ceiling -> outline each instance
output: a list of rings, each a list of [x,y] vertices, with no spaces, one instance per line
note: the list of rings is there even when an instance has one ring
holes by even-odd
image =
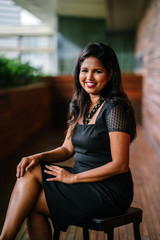
[[[112,30],[120,31],[133,30],[135,29],[140,19],[149,0],[14,0],[16,3],[26,9],[39,18],[45,23],[50,25],[56,28],[56,18],[57,14],[65,16],[85,17],[90,18],[105,18],[106,22],[107,29]]]

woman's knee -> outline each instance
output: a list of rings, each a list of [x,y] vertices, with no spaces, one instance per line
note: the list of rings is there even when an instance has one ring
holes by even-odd
[[[41,168],[40,164],[37,164],[37,165],[27,171],[26,174],[31,175],[31,177],[33,177],[36,181],[42,185],[42,175]]]
[[[18,185],[20,187],[26,184],[33,184],[31,183],[35,184],[36,183],[40,185],[41,187],[42,185],[42,176],[41,169],[40,165],[36,165],[35,167],[25,172],[24,176],[19,178],[17,178],[17,182],[16,186]]]

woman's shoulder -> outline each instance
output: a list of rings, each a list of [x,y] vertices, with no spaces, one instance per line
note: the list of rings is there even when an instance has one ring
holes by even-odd
[[[102,114],[102,118],[106,120],[104,121],[110,121],[114,122],[116,119],[116,121],[120,121],[120,120],[129,124],[129,123],[131,120],[132,115],[131,110],[127,103],[125,101],[117,100],[115,101],[111,99],[108,99],[105,103],[104,108]]]
[[[105,122],[108,128],[108,131],[123,131],[129,133],[131,136],[131,141],[133,140],[136,134],[136,121],[135,119],[133,107],[132,107],[130,102],[127,98],[117,99],[119,98],[115,99],[107,99],[104,105],[102,113],[102,118]]]
[[[109,114],[111,110],[116,109],[123,110],[127,110],[128,107],[126,102],[122,101],[115,101],[111,99],[107,99],[105,103],[104,102],[104,106],[103,108],[105,113],[108,114]]]

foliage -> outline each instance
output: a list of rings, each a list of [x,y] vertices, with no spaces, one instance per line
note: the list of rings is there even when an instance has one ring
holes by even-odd
[[[27,85],[33,83],[39,82],[41,78],[39,77],[43,75],[42,74],[40,68],[35,68],[29,65],[29,63],[21,63],[20,60],[16,59],[8,59],[2,56],[0,58],[0,88],[4,88],[20,86]]]

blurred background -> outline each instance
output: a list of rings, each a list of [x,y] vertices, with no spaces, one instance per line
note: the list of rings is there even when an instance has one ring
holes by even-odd
[[[136,42],[136,34],[138,27],[146,8],[148,1],[144,0],[137,1],[99,0],[88,0],[84,1],[74,0],[49,0],[45,1],[27,0],[0,0],[0,25],[1,29],[0,34],[0,52],[10,58],[18,58],[23,62],[29,61],[35,67],[40,66],[46,74],[72,73],[74,60],[81,49],[89,42],[106,42],[114,48],[117,53],[120,63],[121,68],[123,72],[133,72],[138,69],[142,69],[142,54],[139,50],[135,52],[135,45],[140,44]]]
[[[15,181],[15,170],[17,164],[23,156],[52,149],[63,142],[67,116],[68,106],[73,90],[73,74],[74,62],[81,49],[90,42],[101,42],[109,44],[116,52],[122,72],[122,84],[133,105],[137,121],[137,138],[131,146],[131,164],[135,185],[135,194],[133,205],[141,207],[144,213],[143,221],[141,226],[142,240],[160,240],[160,196],[159,175],[160,163],[159,159],[160,153],[160,47],[160,0],[51,0],[0,0],[0,150],[0,230],[3,223],[11,191]],[[127,226],[116,230],[115,240],[134,239],[131,227]],[[17,239],[28,239],[25,224]],[[82,238],[81,232],[76,228],[71,230],[76,239]],[[67,235],[62,235],[62,239],[71,237],[70,231]],[[99,236],[93,234],[94,240]]]

